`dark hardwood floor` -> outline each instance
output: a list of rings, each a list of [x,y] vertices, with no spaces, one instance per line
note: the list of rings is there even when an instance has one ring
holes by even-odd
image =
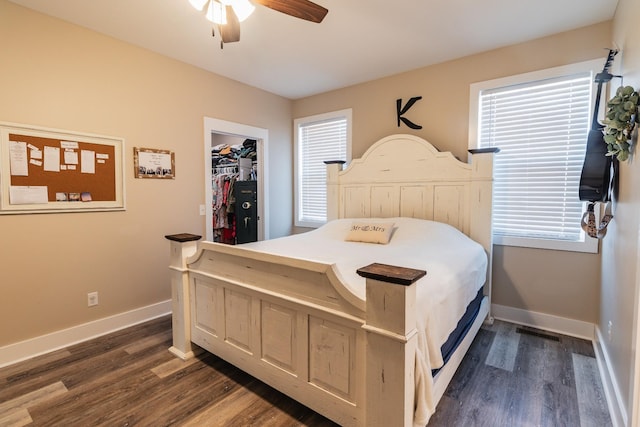
[[[0,369],[0,426],[335,426],[335,424],[209,353],[201,352],[196,359],[185,362],[175,358],[167,351],[171,341],[171,322],[168,316],[4,368]],[[497,322],[492,326],[483,327],[444,396],[428,426],[608,426],[610,422],[590,342]]]
[[[592,344],[588,341],[503,322],[497,321],[492,325],[482,327],[445,393],[429,423],[429,427],[442,426],[496,426],[603,427],[612,426]]]

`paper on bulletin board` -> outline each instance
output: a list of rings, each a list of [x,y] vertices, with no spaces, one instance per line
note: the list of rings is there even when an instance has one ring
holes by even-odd
[[[60,148],[58,147],[44,146],[44,171],[59,172],[60,170]]]
[[[9,149],[10,167],[11,175],[16,176],[28,176],[27,149],[27,145],[25,142],[9,141]]]
[[[95,151],[89,150],[81,150],[81,173],[95,174]]]
[[[78,152],[72,149],[65,149],[64,154],[64,163],[67,164],[72,164],[76,165],[79,163],[78,160]]]
[[[9,201],[11,205],[30,204],[44,204],[48,203],[48,190],[47,186],[10,186],[9,191]]]

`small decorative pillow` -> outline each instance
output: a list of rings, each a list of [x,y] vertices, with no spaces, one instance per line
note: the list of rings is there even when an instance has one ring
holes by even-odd
[[[389,242],[394,226],[393,222],[382,223],[378,222],[354,222],[351,226],[345,240],[349,241],[371,243],[386,244]]]

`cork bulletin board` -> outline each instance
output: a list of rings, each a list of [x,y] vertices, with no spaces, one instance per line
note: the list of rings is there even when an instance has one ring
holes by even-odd
[[[120,138],[35,127],[26,125],[0,123],[0,213],[32,213],[124,210],[124,187],[123,164],[124,140]]]

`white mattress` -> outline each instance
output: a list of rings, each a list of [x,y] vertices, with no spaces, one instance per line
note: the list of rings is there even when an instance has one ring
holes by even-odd
[[[375,262],[426,270],[426,276],[419,280],[417,288],[418,326],[418,351],[416,363],[416,423],[424,425],[435,408],[431,395],[432,381],[431,370],[443,366],[443,361],[440,349],[485,281],[487,265],[487,256],[481,245],[475,242],[453,227],[445,224],[431,221],[400,217],[379,219],[345,219],[335,220],[315,230],[306,233],[241,245],[251,249],[291,257],[331,263],[335,264],[345,286],[360,299],[365,300],[365,279],[357,275],[356,269]],[[394,222],[396,226],[390,241],[387,245],[344,241],[353,221]]]

